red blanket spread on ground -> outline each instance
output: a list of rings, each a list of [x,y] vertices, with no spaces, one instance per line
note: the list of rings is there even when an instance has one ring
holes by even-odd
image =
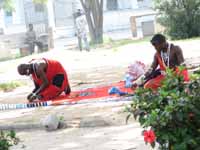
[[[72,102],[74,102],[87,99],[88,100],[98,99],[99,98],[116,97],[120,96],[118,94],[114,94],[110,95],[108,91],[109,91],[110,88],[115,87],[119,89],[120,91],[130,93],[130,94],[134,92],[133,91],[131,88],[125,88],[124,83],[124,81],[120,81],[120,82],[110,84],[110,85],[96,87],[84,89],[85,90],[73,91],[69,94],[71,95],[62,95],[52,100],[55,101],[60,101],[64,100]]]

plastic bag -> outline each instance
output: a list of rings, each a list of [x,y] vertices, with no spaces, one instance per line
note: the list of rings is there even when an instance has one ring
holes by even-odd
[[[145,64],[139,61],[135,61],[134,63],[128,66],[128,71],[126,72],[125,79],[125,86],[126,88],[130,88],[132,86],[132,82],[136,80],[142,75],[145,73]]]

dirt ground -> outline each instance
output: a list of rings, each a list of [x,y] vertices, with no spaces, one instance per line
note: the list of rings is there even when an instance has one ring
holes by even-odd
[[[33,149],[42,150],[46,149],[49,150],[112,150],[120,150],[149,149],[144,143],[141,134],[141,129],[138,123],[132,119],[128,124],[125,123],[125,119],[127,115],[124,111],[125,107],[129,102],[122,102],[104,102],[85,104],[81,104],[69,106],[55,106],[38,108],[17,110],[11,110],[0,112],[0,128],[13,129],[11,128],[17,129],[17,135],[21,141],[17,146],[12,147],[12,150],[18,150],[22,149],[27,150],[35,150]],[[88,70],[83,73],[78,73],[70,74],[71,78],[71,85],[73,90],[96,86],[104,85],[122,80],[127,67],[101,67],[93,70]],[[27,81],[28,85],[24,87],[20,87],[13,91],[1,94],[0,99],[0,103],[19,103],[26,102],[26,96],[32,87],[32,81]],[[55,114],[58,116],[63,117],[67,126],[66,128],[51,132],[47,132],[41,125],[42,120],[49,114]]]
[[[127,115],[124,111],[125,107],[129,102],[125,102],[121,101],[122,102],[97,103],[73,105],[71,106],[57,106],[38,108],[19,110],[7,111],[1,112],[0,119],[0,128],[14,128],[18,129],[16,134],[20,137],[21,141],[18,145],[11,148],[14,150],[24,149],[25,150],[42,150],[46,149],[51,150],[112,150],[118,150],[149,149],[144,143],[141,134],[141,129],[138,123],[132,119],[130,120],[129,124],[124,123]],[[101,85],[104,83],[108,84],[123,79],[124,72],[127,68],[99,68],[91,72],[87,72],[86,75],[78,74],[74,74],[71,83],[73,89],[79,89]],[[44,128],[40,126],[41,120],[49,114],[55,114],[64,118],[67,128],[51,132],[47,132]],[[5,95],[1,97],[0,102],[7,103],[17,103],[25,101],[25,97],[28,93],[27,89],[31,89],[31,82],[29,86],[19,88],[12,92],[6,93],[9,98],[5,100]],[[104,74],[104,78],[102,78],[102,71]]]
[[[131,102],[122,101],[118,102],[106,102],[92,103],[64,106],[56,106],[36,108],[4,111],[0,111],[0,128],[15,129],[21,141],[17,146],[12,147],[12,150],[45,150],[43,149],[52,150],[149,150],[151,147],[146,146],[143,140],[141,133],[142,129],[137,121],[131,119],[128,124],[125,123],[125,119],[127,115],[124,111],[125,106]],[[69,74],[68,74],[73,91],[74,90],[103,85],[123,80],[128,65],[135,60],[145,60],[147,64],[152,58],[154,51],[150,51],[148,47],[147,54],[142,51],[146,46],[144,43],[140,44],[124,46],[117,51],[96,51],[88,53],[84,52],[83,53],[77,52],[64,51],[58,56],[53,52],[20,59],[10,63],[11,62],[0,63],[1,68],[7,69],[6,65],[10,65],[11,69],[1,76],[5,79],[6,76],[10,76],[19,78],[14,69],[18,63],[23,62],[33,57],[42,57],[55,58],[61,61],[65,67],[69,69]],[[0,103],[21,103],[26,102],[26,96],[32,87],[32,81],[26,78],[27,86],[22,87],[10,92],[0,94]],[[45,131],[41,124],[41,120],[49,114],[55,114],[63,118],[67,126],[65,129],[49,132]],[[195,46],[188,51],[186,51],[188,64],[199,64],[200,60],[198,56],[200,56],[199,46],[198,45],[199,41],[182,43],[182,45],[187,49],[191,45]],[[132,53],[136,48],[140,49],[140,52]]]

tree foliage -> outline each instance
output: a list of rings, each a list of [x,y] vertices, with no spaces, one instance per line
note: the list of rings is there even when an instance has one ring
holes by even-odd
[[[8,11],[10,11],[14,10],[13,1],[14,0],[0,0],[0,10],[2,8]],[[49,0],[33,0],[34,3],[43,3],[43,4],[47,2]]]
[[[154,5],[156,10],[158,10],[159,14],[160,14],[158,20],[165,28],[166,26],[166,31],[172,39],[178,39],[196,37],[200,35],[200,27],[199,29],[200,23],[200,0],[154,0]]]
[[[88,25],[91,39],[91,42],[95,44],[98,44],[103,42],[103,0],[80,0],[80,1],[85,12]]]
[[[2,9],[2,8],[8,11],[10,11],[14,10],[13,1],[11,0],[0,0],[0,9]]]
[[[39,3],[44,4],[48,2],[48,0],[33,0],[34,3]]]

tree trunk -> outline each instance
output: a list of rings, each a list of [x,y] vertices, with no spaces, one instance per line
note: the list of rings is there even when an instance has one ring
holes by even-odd
[[[83,8],[85,12],[86,16],[86,18],[88,25],[90,35],[91,39],[91,42],[94,44],[98,44],[103,42],[103,0],[80,0]]]

